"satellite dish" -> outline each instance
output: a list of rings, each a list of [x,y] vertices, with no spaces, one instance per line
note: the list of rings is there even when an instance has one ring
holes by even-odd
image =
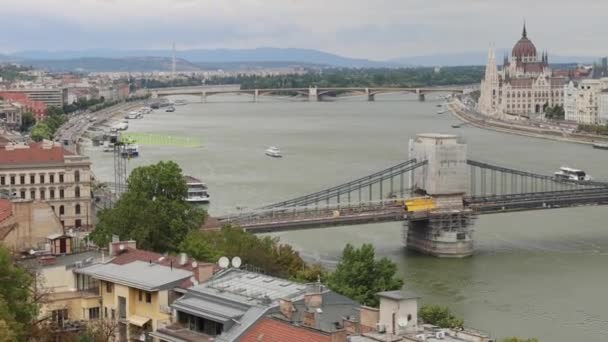
[[[223,269],[227,268],[229,266],[230,262],[228,258],[224,256],[220,257],[220,258],[218,262],[218,265]]]
[[[193,267],[191,268],[196,268],[198,265],[199,264],[195,261],[193,261],[191,265]]]
[[[124,244],[120,244],[119,246],[119,250],[121,250],[121,251],[125,249],[125,245]]]
[[[407,318],[403,317],[399,318],[398,322],[398,326],[403,328],[407,326],[408,325],[408,321]]]
[[[239,268],[241,265],[242,261],[240,257],[236,256],[234,258],[233,256],[231,263],[234,268]]]

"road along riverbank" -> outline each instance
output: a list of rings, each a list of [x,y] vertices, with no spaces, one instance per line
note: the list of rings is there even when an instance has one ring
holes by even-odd
[[[448,109],[460,120],[474,127],[512,134],[537,138],[591,145],[597,143],[608,143],[608,137],[596,135],[573,133],[562,130],[554,129],[548,129],[521,124],[515,122],[499,120],[482,115],[474,112],[468,108],[458,99],[454,99],[448,105]]]

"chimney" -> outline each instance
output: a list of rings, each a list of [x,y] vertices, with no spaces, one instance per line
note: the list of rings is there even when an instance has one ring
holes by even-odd
[[[292,301],[291,300],[286,298],[283,298],[279,300],[279,304],[280,312],[288,319],[286,320],[292,321],[293,313],[294,311],[295,313],[295,308]]]
[[[379,309],[365,306],[361,306],[359,310],[359,315],[360,327],[361,333],[366,333],[372,331],[376,329],[377,323],[379,323]]]
[[[305,302],[305,306],[308,308],[317,308],[321,307],[323,303],[321,302],[323,301],[322,297],[322,293],[318,292],[314,292],[316,293],[306,293],[305,296],[304,300]]]
[[[186,264],[188,260],[187,254],[185,253],[180,253],[179,256],[179,265],[182,266]]]
[[[206,282],[208,280],[213,276],[215,267],[215,264],[211,263],[203,263],[198,265],[198,269],[196,270],[197,280],[200,283]]]
[[[305,326],[311,327],[315,327],[316,323],[316,319],[314,309],[311,311],[312,310],[308,310],[303,313],[303,317],[302,324]]]

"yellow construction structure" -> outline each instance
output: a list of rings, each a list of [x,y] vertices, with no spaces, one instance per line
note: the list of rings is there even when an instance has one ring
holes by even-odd
[[[424,197],[419,197],[407,199],[404,202],[404,207],[405,211],[410,212],[428,211],[432,210],[436,208],[436,204],[433,198],[428,196]]]

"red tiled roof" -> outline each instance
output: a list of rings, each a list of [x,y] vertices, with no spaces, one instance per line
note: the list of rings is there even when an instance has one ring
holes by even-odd
[[[12,205],[10,201],[6,199],[0,199],[0,222],[4,221],[6,219],[12,215]]]
[[[0,164],[26,165],[30,164],[53,163],[63,163],[65,155],[72,155],[61,146],[53,146],[45,150],[42,143],[29,144],[29,148],[16,148],[12,150],[7,150],[6,148],[0,149]]]
[[[307,328],[299,326],[295,326],[286,322],[268,318],[264,318],[247,332],[240,340],[242,342],[316,342],[330,342],[331,338],[329,335]]]

